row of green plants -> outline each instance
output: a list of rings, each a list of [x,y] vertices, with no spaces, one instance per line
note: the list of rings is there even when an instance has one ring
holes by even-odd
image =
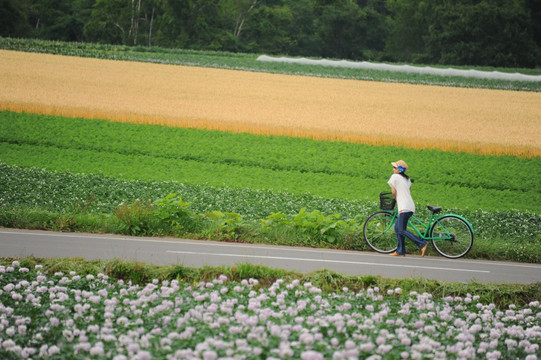
[[[265,62],[257,61],[258,55],[238,53],[188,50],[182,49],[169,49],[157,47],[131,46],[52,41],[33,39],[17,39],[0,37],[0,49],[22,51],[46,53],[50,54],[130,61],[217,68],[308,76],[392,82],[461,87],[499,89],[525,91],[541,91],[541,82],[529,82],[485,79],[410,73],[363,69],[356,69],[311,65]],[[516,72],[534,75],[540,74],[539,69],[492,68],[486,67],[466,68],[485,71]]]
[[[456,154],[440,151],[424,150],[422,157],[418,151],[340,142],[319,141],[281,136],[259,136],[245,133],[237,134],[226,132],[114,122],[103,120],[77,119],[2,111],[0,115],[0,141],[11,143],[49,146],[82,150],[96,150],[127,155],[143,155],[181,160],[266,168],[279,171],[286,170],[374,178],[375,174],[388,172],[388,163],[376,159],[393,156],[400,150],[417,167],[423,167],[421,182],[489,188],[501,190],[528,190],[537,183],[524,169],[538,163],[534,159],[494,156],[480,156],[468,154]],[[441,177],[445,172],[463,173],[468,177]],[[513,179],[506,179],[511,171],[516,175]]]
[[[377,210],[377,204],[332,200],[311,196],[244,189],[220,188],[165,182],[124,181],[103,176],[52,172],[0,164],[0,226],[8,227],[110,233],[153,236],[173,236],[228,241],[358,250],[369,250],[361,236],[364,219],[372,212]],[[467,257],[537,262],[541,262],[539,227],[541,217],[536,214],[515,211],[497,212],[472,211],[460,213],[472,222],[476,235],[475,246]],[[408,243],[408,251],[415,253],[416,249]]]
[[[192,203],[190,207],[194,212],[202,213],[217,210],[224,210],[237,213],[248,219],[260,219],[275,211],[290,214],[296,213],[305,206],[310,210],[319,210],[326,213],[340,213],[346,217],[353,217],[358,214],[367,214],[377,208],[375,201],[367,202],[324,198],[309,194],[297,194],[267,190],[230,187],[219,187],[170,181],[124,180],[97,174],[78,174],[70,172],[49,171],[45,169],[15,166],[0,162],[0,202],[6,206],[33,208],[38,208],[54,212],[78,212],[83,209],[90,213],[112,213],[121,202],[137,199],[157,199],[171,193],[179,193],[187,201]]]
[[[81,173],[98,173],[124,179],[143,179],[153,181],[175,181],[209,185],[315,194],[327,198],[370,201],[376,198],[390,175],[390,162],[403,157],[411,167],[409,174],[414,180],[414,194],[418,204],[434,204],[449,207],[495,210],[541,211],[541,207],[536,197],[537,178],[531,175],[531,170],[541,166],[541,158],[526,159],[507,156],[498,157],[427,150],[417,150],[274,136],[268,137],[254,135],[148,125],[108,122],[104,120],[88,120],[36,115],[3,111],[0,115],[0,160],[15,165],[44,167],[50,170],[69,171]]]

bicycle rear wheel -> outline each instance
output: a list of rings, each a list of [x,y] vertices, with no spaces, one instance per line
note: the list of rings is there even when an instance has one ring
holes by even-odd
[[[436,251],[443,256],[449,258],[459,258],[465,256],[470,250],[473,244],[473,231],[468,223],[456,216],[451,215],[447,215],[438,219],[432,227],[430,236],[433,238],[433,245]]]
[[[377,252],[387,254],[395,251],[397,247],[396,235],[393,228],[394,223],[393,219],[393,215],[387,212],[376,212],[368,217],[363,227],[363,235],[366,242],[370,248]]]

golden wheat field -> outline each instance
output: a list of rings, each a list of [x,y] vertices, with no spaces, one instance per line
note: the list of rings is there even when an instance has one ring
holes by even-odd
[[[75,117],[94,118],[253,133],[301,136],[322,139],[346,141],[493,154],[510,154],[520,156],[541,156],[541,93],[457,88],[320,78],[192,67],[94,59],[0,50],[0,110],[8,110]]]

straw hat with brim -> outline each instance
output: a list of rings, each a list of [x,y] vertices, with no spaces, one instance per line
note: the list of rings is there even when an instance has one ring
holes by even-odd
[[[398,169],[403,168],[404,170],[402,171],[406,171],[408,167],[408,166],[405,161],[401,160],[397,160],[399,161],[393,162],[391,163],[393,167],[400,168]]]

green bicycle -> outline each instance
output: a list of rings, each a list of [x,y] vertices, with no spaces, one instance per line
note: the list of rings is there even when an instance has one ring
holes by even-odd
[[[447,214],[438,216],[442,209],[441,207],[427,206],[431,213],[430,218],[426,224],[413,215],[408,223],[409,230],[416,233],[420,238],[431,242],[436,251],[444,257],[456,259],[465,256],[473,246],[474,232],[470,223],[464,217],[454,214]],[[394,226],[398,216],[398,211],[394,209],[396,203],[391,193],[380,193],[380,207],[382,210],[372,214],[368,217],[363,227],[363,235],[366,242],[370,248],[377,252],[387,254],[396,251],[397,245],[397,241]]]

